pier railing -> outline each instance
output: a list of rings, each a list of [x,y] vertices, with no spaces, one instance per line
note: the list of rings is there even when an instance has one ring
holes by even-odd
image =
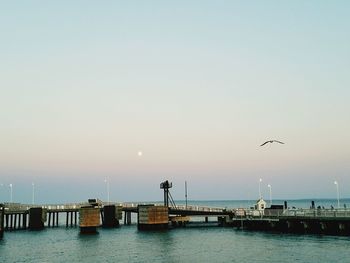
[[[264,210],[244,209],[233,209],[236,218],[267,218],[265,219],[272,218],[288,217],[295,218],[299,217],[306,218],[350,218],[350,209],[280,209],[272,210],[268,209]]]
[[[294,210],[285,210],[283,214],[282,213],[283,216],[296,217],[312,217],[317,218],[322,217],[322,218],[343,217],[350,217],[350,209],[301,209],[298,209]]]
[[[187,205],[180,205],[176,206],[176,209],[192,211],[196,211],[211,212],[220,212],[224,211],[224,208],[210,207],[199,206]]]

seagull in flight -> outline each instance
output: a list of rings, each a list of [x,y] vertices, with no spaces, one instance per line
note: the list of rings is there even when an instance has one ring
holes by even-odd
[[[267,143],[271,143],[276,142],[282,144],[283,144],[285,143],[277,140],[269,140],[260,145],[261,146],[263,146],[267,144]]]

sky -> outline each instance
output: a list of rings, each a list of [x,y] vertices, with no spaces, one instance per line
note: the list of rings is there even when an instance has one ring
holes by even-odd
[[[263,197],[267,197],[269,183],[274,198],[285,199],[312,198],[337,198],[334,180],[338,181],[341,198],[350,197],[350,22],[348,1],[63,1],[0,1],[0,200],[10,201],[10,183],[14,202],[31,203],[33,182],[36,203],[62,203],[82,201],[92,198],[107,199],[107,179],[110,189],[110,199],[114,201],[137,201],[162,200],[162,194],[159,183],[167,179],[173,182],[172,194],[175,199],[184,199],[184,182],[188,181],[188,199],[201,200],[256,199],[259,195],[258,189],[260,177]],[[285,144],[269,144],[260,148],[261,143],[269,139],[282,140]]]

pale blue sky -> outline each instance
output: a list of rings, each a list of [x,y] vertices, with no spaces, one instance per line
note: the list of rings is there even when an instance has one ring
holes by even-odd
[[[0,184],[0,199],[9,200],[9,183],[14,183],[14,201],[31,202],[31,181],[37,185],[37,202],[67,202],[84,200],[92,196],[106,199],[104,178],[109,177],[111,188],[111,199],[121,201],[162,199],[159,182],[167,178],[174,182],[173,196],[177,199],[183,198],[183,183],[188,180],[191,199],[253,199],[258,197],[258,179],[263,178],[263,194],[267,196],[267,183],[271,184],[275,198],[336,197],[334,180],[338,180],[342,197],[350,197],[350,75],[350,3],[346,1],[66,1],[0,1]],[[285,141],[285,145],[268,145],[263,148],[258,147],[264,140],[269,138]],[[139,150],[143,151],[142,158],[136,154]]]

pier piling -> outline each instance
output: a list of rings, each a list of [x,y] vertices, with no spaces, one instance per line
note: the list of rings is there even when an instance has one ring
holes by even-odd
[[[4,230],[4,207],[1,203],[0,205],[0,240],[3,236]]]
[[[138,205],[138,229],[141,230],[163,230],[168,229],[169,219],[169,208],[166,206],[143,205],[142,205]]]
[[[97,228],[100,224],[100,207],[87,206],[85,207],[80,208],[79,213],[79,221],[80,231],[82,234],[97,233]]]
[[[50,227],[51,223],[51,212],[48,212],[48,216],[49,214],[48,219],[48,227]]]
[[[43,209],[40,207],[36,207],[38,208],[30,208],[29,211],[29,229],[32,230],[40,230],[44,228],[43,215]]]
[[[131,212],[125,211],[124,214],[124,225],[130,225],[131,223]]]
[[[118,227],[119,225],[119,221],[117,217],[117,215],[118,211],[116,206],[114,205],[105,205],[103,208],[103,227],[108,228]]]

